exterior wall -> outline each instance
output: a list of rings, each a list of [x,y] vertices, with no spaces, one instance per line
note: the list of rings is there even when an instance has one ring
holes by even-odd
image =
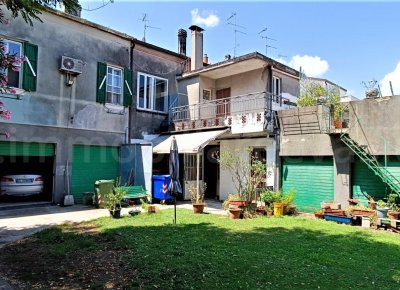
[[[332,156],[333,152],[331,142],[329,135],[325,134],[305,134],[303,135],[286,135],[288,136],[281,135],[280,152],[280,156]]]
[[[11,141],[50,143],[55,144],[56,149],[55,158],[53,194],[53,203],[59,203],[62,201],[63,195],[66,190],[64,187],[64,171],[67,160],[69,161],[71,174],[72,149],[74,144],[96,145],[103,146],[118,146],[124,142],[125,136],[123,133],[107,132],[101,132],[89,130],[60,128],[47,126],[7,124],[3,126],[5,131],[10,131],[12,135]]]
[[[291,100],[291,101],[295,101],[297,94],[298,96],[299,90],[299,81],[297,78],[291,77],[287,75],[274,70],[272,75],[282,79],[282,93],[283,97],[285,97]]]
[[[398,117],[398,113],[400,106],[400,96],[394,96],[382,99],[366,99],[359,101],[349,102],[349,109],[350,120],[348,133],[351,138],[361,145],[367,145],[370,152],[374,155],[385,155],[385,150],[387,155],[400,155],[400,120]],[[385,142],[386,144],[386,151],[385,148]]]
[[[178,86],[176,80],[176,75],[182,73],[183,66],[182,65],[183,59],[164,53],[155,51],[140,44],[136,44],[132,54],[132,64],[134,79],[132,89],[133,87],[133,104],[131,110],[131,129],[132,127],[131,137],[140,139],[147,134],[156,134],[160,132],[160,127],[163,122],[167,123],[168,119],[168,112],[164,113],[160,112],[154,112],[137,108],[138,85],[138,72],[143,73],[163,78],[168,80],[168,101],[169,107],[174,106],[180,102],[178,92]]]
[[[177,106],[183,106],[187,105],[196,104],[199,102],[200,96],[200,77],[198,76],[194,76],[194,77],[182,79],[178,81],[178,90],[179,100]]]
[[[269,138],[255,138],[253,139],[243,139],[221,140],[220,143],[220,150],[221,154],[225,151],[232,151],[239,150],[238,153],[241,158],[250,162],[248,149],[252,148],[261,147],[266,149],[267,153],[267,172],[273,172],[275,167],[275,144],[273,139]],[[233,181],[231,173],[227,170],[220,169],[220,180],[219,184],[220,200],[225,200],[228,196],[229,193],[236,193],[236,189]],[[273,182],[275,176],[271,176],[267,181],[269,186],[273,186],[272,182]]]

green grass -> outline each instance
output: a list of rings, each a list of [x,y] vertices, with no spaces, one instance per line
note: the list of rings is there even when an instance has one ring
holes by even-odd
[[[107,250],[115,250],[123,253],[125,262],[133,271],[126,287],[130,289],[328,289],[400,289],[400,235],[375,231],[318,220],[305,219],[293,217],[267,218],[262,217],[251,220],[230,220],[226,217],[207,214],[197,216],[186,210],[178,210],[178,225],[172,225],[173,210],[167,210],[151,215],[143,214],[136,217],[125,217],[119,220],[108,218],[99,219],[95,223],[100,226],[100,231],[94,235],[84,236],[78,233],[64,233],[58,228],[45,231],[35,237],[48,246],[48,252],[66,257],[77,251],[92,251],[95,246],[107,240]]]

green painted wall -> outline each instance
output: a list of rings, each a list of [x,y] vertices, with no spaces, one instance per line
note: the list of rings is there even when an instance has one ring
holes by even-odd
[[[96,146],[74,145],[73,148],[72,173],[71,181],[72,185],[71,192],[74,196],[74,200],[77,204],[82,202],[82,194],[85,192],[94,192],[94,181],[101,180],[114,179],[119,176],[119,147]]]
[[[376,201],[384,197],[391,192],[390,188],[385,184],[379,176],[375,175],[373,171],[368,168],[364,162],[357,158],[353,164],[352,169],[352,190],[353,198],[358,198],[362,204],[367,205],[367,200],[366,195],[372,195]],[[392,156],[388,158],[388,171],[392,173],[396,177],[400,180],[400,160]],[[384,158],[378,158],[378,160],[383,167],[384,164]]]
[[[0,156],[55,156],[55,148],[54,144],[40,143],[12,142],[0,141]]]
[[[334,169],[332,157],[292,157],[292,158],[283,158],[282,177],[282,187],[283,193],[293,188],[295,188],[297,192],[295,203],[297,206],[298,210],[306,212],[313,212],[314,210],[319,209],[322,201],[332,201],[334,198]]]

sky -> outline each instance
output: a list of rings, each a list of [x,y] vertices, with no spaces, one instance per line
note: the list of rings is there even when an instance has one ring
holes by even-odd
[[[227,54],[239,56],[256,51],[299,70],[300,66],[307,76],[327,79],[347,89],[349,94],[364,99],[365,84],[374,79],[380,87],[383,95],[391,95],[389,83],[391,80],[394,94],[400,94],[400,39],[399,35],[400,21],[400,2],[363,2],[359,1],[351,2],[342,1],[330,2],[325,1],[313,2],[294,1],[290,2],[264,1],[247,2],[243,1],[204,1],[200,2],[190,1],[160,1],[106,0],[102,1],[80,0],[83,9],[82,18],[128,34],[141,40],[144,35],[144,23],[142,19],[146,13],[148,27],[146,33],[146,42],[177,52],[177,32],[180,27],[188,30],[187,52],[190,57],[190,35],[188,26],[195,24],[205,29],[203,33],[204,51],[208,56],[211,63],[222,61]],[[236,42],[235,46],[234,21],[236,21]],[[266,52],[266,45],[275,47],[269,47]]]

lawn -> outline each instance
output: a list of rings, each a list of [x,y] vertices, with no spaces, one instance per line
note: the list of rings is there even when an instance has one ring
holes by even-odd
[[[369,230],[317,220],[292,217],[274,218],[261,217],[250,220],[230,220],[225,217],[210,214],[196,215],[184,209],[178,211],[178,225],[172,225],[173,210],[166,210],[152,215],[144,214],[134,217],[125,217],[119,220],[104,218],[89,223],[63,225],[42,232],[19,243],[0,249],[0,274],[22,289],[211,289],[400,289],[400,236],[396,234]]]

